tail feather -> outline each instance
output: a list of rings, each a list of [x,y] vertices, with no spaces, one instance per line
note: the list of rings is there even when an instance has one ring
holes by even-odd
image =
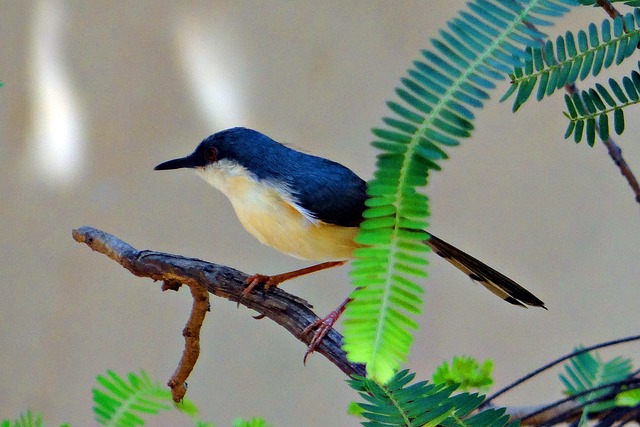
[[[529,306],[538,306],[546,309],[544,302],[539,299],[526,289],[514,281],[480,261],[446,242],[431,234],[429,239],[424,242],[437,254],[466,274],[473,280],[478,282],[494,294],[512,304],[524,307]]]

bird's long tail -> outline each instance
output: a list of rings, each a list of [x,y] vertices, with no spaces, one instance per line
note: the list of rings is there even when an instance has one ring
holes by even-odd
[[[466,274],[473,280],[478,282],[494,294],[512,304],[524,307],[529,306],[538,306],[546,309],[544,302],[539,299],[525,288],[504,275],[473,257],[435,236],[430,233],[430,238],[424,242],[437,254]]]

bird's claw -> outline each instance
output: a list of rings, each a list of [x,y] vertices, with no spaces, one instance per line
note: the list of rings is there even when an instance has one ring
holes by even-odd
[[[238,308],[242,300],[249,296],[255,287],[259,286],[263,286],[264,290],[266,291],[273,286],[277,286],[280,282],[277,281],[277,277],[260,274],[255,274],[248,277],[245,282],[246,286],[242,292],[240,297],[237,302],[237,306]]]
[[[341,312],[336,310],[330,313],[325,317],[317,320],[309,325],[302,331],[301,336],[305,336],[315,329],[315,331],[309,343],[302,362],[305,364],[308,356],[315,351],[315,350],[325,337],[329,333],[340,316]]]

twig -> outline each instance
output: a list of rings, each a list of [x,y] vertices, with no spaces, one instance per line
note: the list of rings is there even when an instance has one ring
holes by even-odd
[[[640,340],[640,335],[631,336],[601,343],[595,345],[579,349],[558,358],[544,365],[505,387],[487,398],[480,407],[481,408],[489,405],[494,399],[539,374],[561,363],[566,360],[570,359],[584,353],[603,348],[629,342]]]
[[[186,381],[193,369],[200,353],[200,330],[210,306],[209,301],[209,295],[206,289],[200,286],[195,285],[191,285],[190,288],[193,299],[192,311],[186,326],[183,331],[183,336],[185,339],[185,346],[182,357],[176,370],[167,384],[171,388],[173,400],[177,403],[182,401],[187,390]]]
[[[519,406],[508,407],[506,413],[510,416],[510,420],[521,420],[521,425],[534,426],[538,426],[543,424],[549,420],[555,418],[559,413],[570,412],[580,408],[580,406],[575,402],[571,401],[567,401],[552,408],[547,408],[547,405],[529,406]],[[493,408],[493,405],[490,405],[486,408]]]
[[[620,13],[613,5],[609,0],[597,0],[596,3],[608,14],[611,19],[613,19],[619,16],[623,16]]]
[[[299,340],[308,345],[313,334],[302,334],[305,328],[319,319],[308,302],[279,288],[272,288],[267,292],[262,292],[258,289],[246,297],[241,297],[248,275],[233,268],[199,260],[166,253],[144,250],[138,250],[113,235],[91,227],[81,227],[73,231],[73,238],[78,242],[87,244],[93,250],[104,254],[120,264],[136,276],[150,278],[156,281],[161,280],[168,284],[182,283],[191,287],[196,286],[202,287],[212,294],[235,302],[239,301],[243,305],[258,312],[260,317],[267,317],[282,326]],[[364,365],[349,362],[342,348],[342,336],[336,331],[332,329],[317,347],[315,351],[323,355],[347,375],[367,375]]]

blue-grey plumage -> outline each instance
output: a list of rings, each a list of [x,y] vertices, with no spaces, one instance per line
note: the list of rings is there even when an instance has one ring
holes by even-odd
[[[297,258],[321,261],[342,261],[352,258],[353,251],[358,247],[354,240],[365,209],[366,183],[348,168],[334,161],[300,152],[279,143],[259,132],[247,128],[237,127],[218,132],[204,139],[192,154],[183,158],[168,161],[156,166],[156,170],[192,168],[207,182],[224,193],[231,202],[242,225],[261,242]],[[523,306],[529,305],[544,307],[544,303],[520,285],[492,268],[431,234],[424,243],[432,248],[435,252],[492,292],[511,304]],[[274,285],[297,275],[285,274],[272,281]],[[328,263],[324,268],[342,263]],[[302,275],[315,270],[307,268]]]

